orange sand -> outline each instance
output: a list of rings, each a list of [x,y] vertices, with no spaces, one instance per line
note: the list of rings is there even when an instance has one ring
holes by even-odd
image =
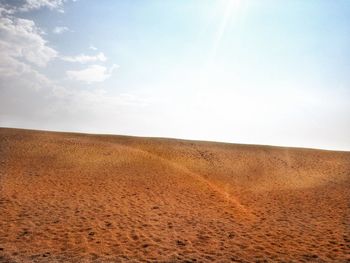
[[[177,140],[46,132],[0,128],[0,262],[199,262],[350,262],[350,153],[304,149],[230,144]]]

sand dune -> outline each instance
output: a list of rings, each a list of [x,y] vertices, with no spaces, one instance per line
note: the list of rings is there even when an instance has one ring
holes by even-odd
[[[350,153],[305,149],[242,145],[165,139],[45,132],[0,128],[0,262],[210,262],[350,262]]]

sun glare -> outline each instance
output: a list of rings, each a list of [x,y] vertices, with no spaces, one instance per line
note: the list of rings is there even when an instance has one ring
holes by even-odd
[[[220,7],[222,14],[218,28],[215,36],[214,41],[211,57],[213,59],[214,59],[216,55],[221,42],[221,41],[226,29],[230,22],[232,17],[238,13],[240,6],[241,1],[239,0],[224,0],[220,2]]]

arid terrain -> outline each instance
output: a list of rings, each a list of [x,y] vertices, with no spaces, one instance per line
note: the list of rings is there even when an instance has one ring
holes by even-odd
[[[246,145],[167,139],[48,132],[0,128],[0,262],[214,262],[350,262],[350,152],[341,152],[305,149]]]

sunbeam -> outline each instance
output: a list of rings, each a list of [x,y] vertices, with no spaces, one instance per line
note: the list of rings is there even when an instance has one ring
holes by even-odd
[[[240,7],[240,0],[225,0],[220,3],[222,7],[223,14],[214,38],[213,45],[211,53],[210,60],[214,60],[218,51],[219,48],[226,29],[233,15],[234,15],[239,12],[238,11]]]

